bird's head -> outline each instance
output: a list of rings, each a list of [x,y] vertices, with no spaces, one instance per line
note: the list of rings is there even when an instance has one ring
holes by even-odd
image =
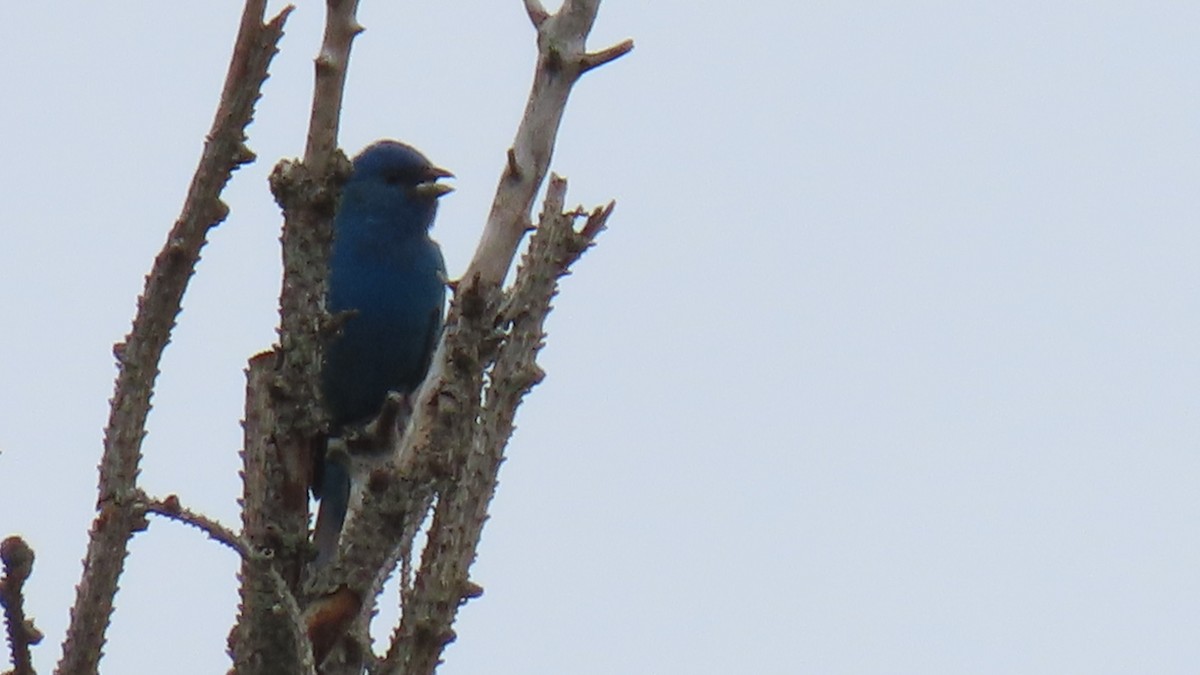
[[[390,140],[383,140],[368,146],[353,161],[353,171],[346,185],[343,203],[349,198],[361,201],[362,206],[372,209],[383,209],[399,215],[403,213],[415,213],[426,228],[431,224],[438,199],[454,190],[451,186],[439,183],[438,179],[454,177],[452,173],[431,163],[421,152],[406,144]]]

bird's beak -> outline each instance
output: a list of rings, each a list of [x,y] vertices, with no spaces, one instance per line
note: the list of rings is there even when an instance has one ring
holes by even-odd
[[[454,191],[455,187],[435,182],[441,178],[455,178],[454,174],[448,170],[438,167],[431,167],[427,173],[427,180],[415,186],[415,190],[420,195],[432,199],[436,199]]]
[[[446,169],[434,166],[428,170],[428,176],[435,181],[438,178],[454,178],[455,176],[453,173]]]

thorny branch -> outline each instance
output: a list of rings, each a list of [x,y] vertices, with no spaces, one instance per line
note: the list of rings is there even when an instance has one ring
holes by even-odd
[[[113,348],[119,368],[100,466],[98,515],[95,519],[58,671],[74,675],[96,673],[129,540],[133,532],[144,527],[144,518],[133,506],[146,419],[161,356],[172,332],[184,293],[209,230],[225,218],[229,210],[219,197],[233,170],[255,158],[245,144],[245,134],[290,8],[264,24],[265,0],[247,0],[221,98],[204,150],[180,214],[150,272],[128,337]]]
[[[242,572],[242,609],[231,640],[237,673],[311,672],[315,666],[309,641],[304,635],[300,612],[278,612],[274,586],[267,572],[274,568],[288,582],[290,600],[297,598],[307,557],[309,474],[325,425],[319,386],[323,347],[331,323],[325,308],[328,260],[332,238],[332,220],[342,184],[349,173],[349,163],[336,147],[344,88],[353,38],[363,30],[356,20],[357,0],[327,0],[324,38],[315,62],[315,85],[304,161],[280,161],[271,176],[271,187],[285,217],[282,240],[284,275],[280,299],[280,341],[276,351],[253,358],[249,365],[245,430],[245,482],[243,516],[245,534],[254,547],[272,551],[274,559],[270,565],[244,565]]]
[[[583,73],[622,56],[633,49],[633,40],[627,40],[595,53],[586,52],[586,40],[599,9],[600,0],[565,0],[558,13],[549,14],[538,0],[524,0],[526,11],[537,32],[539,56],[530,96],[513,145],[508,154],[507,168],[498,186],[485,229],[469,267],[463,277],[465,284],[482,283],[498,286],[504,279],[530,222],[530,215],[536,194],[549,169],[558,130],[570,91]]]
[[[456,426],[469,430],[459,443],[449,446],[452,477],[441,488],[420,567],[381,672],[410,675],[434,673],[444,646],[455,638],[452,625],[459,607],[467,600],[479,596],[484,590],[469,580],[469,574],[494,492],[505,448],[512,433],[516,410],[524,396],[545,376],[535,359],[544,342],[544,327],[558,283],[604,227],[614,205],[594,210],[582,232],[574,229],[575,218],[585,215],[581,211],[562,212],[567,181],[552,175],[543,213],[512,287],[504,295],[500,306],[489,305],[486,314],[503,333],[491,368],[482,400],[473,396],[467,405],[454,410]]]
[[[14,535],[0,543],[0,560],[3,564],[4,573],[0,580],[0,604],[4,611],[7,639],[14,668],[10,675],[33,675],[34,671],[29,647],[41,642],[43,635],[25,614],[23,588],[31,574],[34,560],[34,552],[23,539]]]
[[[252,557],[253,553],[250,547],[242,537],[217,521],[184,507],[176,495],[170,495],[164,499],[145,498],[143,502],[145,512],[192,526],[202,531],[212,539],[227,546],[239,554],[244,559]]]

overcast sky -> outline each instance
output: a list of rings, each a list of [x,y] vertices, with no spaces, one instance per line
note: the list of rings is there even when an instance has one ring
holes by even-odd
[[[522,407],[473,577],[487,592],[462,610],[442,673],[608,673],[1194,673],[1200,660],[1200,351],[1200,53],[1196,2],[608,2],[603,5],[591,46],[635,38],[633,54],[585,77],[568,106],[553,167],[570,178],[569,202],[619,201],[608,230],[562,286],[542,361],[549,375]],[[114,372],[110,346],[127,332],[143,277],[175,218],[212,118],[240,14],[240,3],[71,2],[5,2],[0,14],[7,64],[0,72],[0,314],[0,535],[22,533],[38,553],[27,605],[48,637],[35,656],[44,671],[57,660],[95,502],[96,470]],[[244,364],[274,340],[280,218],[264,180],[276,159],[301,154],[324,3],[306,2],[294,13],[248,136],[259,162],[238,172],[225,195],[233,214],[211,236],[165,359],[145,447],[143,487],[236,525]],[[363,0],[341,131],[348,153],[383,136],[407,140],[459,176],[434,228],[453,276],[469,261],[527,95],[536,48],[521,2],[416,3]],[[183,526],[158,520],[134,539],[102,667],[106,673],[224,673],[226,635],[236,613],[235,555]]]

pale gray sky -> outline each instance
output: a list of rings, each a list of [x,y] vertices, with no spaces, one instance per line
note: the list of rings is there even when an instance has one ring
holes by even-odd
[[[1199,4],[1180,2],[609,2],[602,9],[592,46],[635,37],[637,50],[581,82],[566,116],[553,166],[571,179],[571,202],[619,201],[609,230],[563,285],[543,361],[549,376],[523,407],[474,575],[487,593],[463,609],[443,673],[1194,673],[1200,658],[1200,414],[1200,226]],[[220,90],[241,2],[5,3],[0,21],[9,66],[1,70],[0,307],[0,534],[23,533],[39,554],[27,602],[47,637],[36,658],[45,671],[56,661],[95,499],[96,466],[114,371],[109,347],[126,332],[142,279],[178,210]],[[301,153],[323,4],[310,1],[295,11],[249,138],[261,161],[237,174],[226,195],[233,214],[211,237],[166,359],[145,450],[144,486],[235,524],[244,364],[274,339],[279,217],[264,181],[275,159]],[[344,117],[343,144],[352,153],[381,136],[407,140],[459,175],[435,228],[453,274],[469,259],[528,90],[535,47],[520,2],[408,3],[363,0]],[[225,639],[236,609],[235,556],[180,525],[157,521],[134,541],[102,670],[145,674],[184,662],[187,674],[225,672]]]

